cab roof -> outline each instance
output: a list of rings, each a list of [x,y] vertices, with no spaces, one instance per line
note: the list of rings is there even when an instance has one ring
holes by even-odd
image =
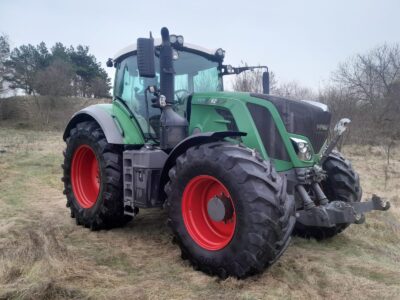
[[[184,42],[182,49],[192,50],[195,52],[201,52],[206,54],[210,56],[214,56],[218,48],[213,49],[209,49],[196,45]],[[132,53],[132,54],[137,51],[137,44],[133,43],[122,49],[115,54],[113,60],[116,61],[120,58],[128,54]],[[154,44],[156,47],[161,45],[162,40],[159,38],[155,39],[154,40]]]

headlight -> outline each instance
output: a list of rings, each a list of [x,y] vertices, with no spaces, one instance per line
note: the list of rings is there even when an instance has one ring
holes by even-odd
[[[301,160],[308,161],[312,159],[312,150],[308,142],[302,139],[292,137],[290,138],[293,144],[298,157]]]
[[[172,44],[176,44],[180,46],[183,46],[184,40],[183,36],[181,35],[177,35],[179,36],[172,34],[170,36],[170,43]]]
[[[177,41],[177,36],[175,35],[170,35],[170,42],[171,44],[175,44]]]
[[[177,36],[177,42],[182,46],[184,42],[184,39],[182,35],[178,35],[180,36]]]

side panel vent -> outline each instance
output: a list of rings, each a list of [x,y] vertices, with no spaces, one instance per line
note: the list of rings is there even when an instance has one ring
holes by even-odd
[[[230,131],[239,131],[238,127],[232,114],[229,110],[226,109],[216,108],[216,112],[224,118],[225,120],[230,122],[231,123],[227,124],[227,129]]]

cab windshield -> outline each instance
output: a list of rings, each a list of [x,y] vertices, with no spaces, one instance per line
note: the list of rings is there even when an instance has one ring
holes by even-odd
[[[145,89],[151,85],[159,87],[159,81],[160,77],[158,71],[155,78],[148,78],[140,77],[138,72],[136,55],[132,55],[127,57],[116,64],[116,71],[114,93],[116,97],[122,99],[128,106],[138,121],[145,136],[154,136],[158,131],[158,122],[160,113],[160,109],[151,107],[151,101],[152,95],[148,94],[148,104],[145,100]],[[219,68],[219,63],[208,59],[202,56],[183,51],[176,51],[178,57],[174,59],[175,79],[175,94],[174,99],[178,104],[186,96],[194,92],[211,92],[222,91],[222,77]],[[157,70],[159,70],[159,60],[156,56],[155,64]]]

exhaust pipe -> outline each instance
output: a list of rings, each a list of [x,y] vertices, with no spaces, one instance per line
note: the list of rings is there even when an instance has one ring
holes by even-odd
[[[161,30],[162,42],[159,59],[160,61],[160,91],[163,96],[165,96],[166,102],[169,104],[173,104],[174,100],[174,73],[175,73],[173,65],[173,51],[172,47],[170,43],[169,31],[165,26]]]
[[[160,97],[159,101],[162,111],[160,119],[160,147],[164,150],[171,150],[180,142],[188,136],[188,121],[173,110],[174,98],[174,77],[175,73],[173,65],[173,50],[170,42],[169,31],[165,27],[161,29],[162,43],[160,51]]]

